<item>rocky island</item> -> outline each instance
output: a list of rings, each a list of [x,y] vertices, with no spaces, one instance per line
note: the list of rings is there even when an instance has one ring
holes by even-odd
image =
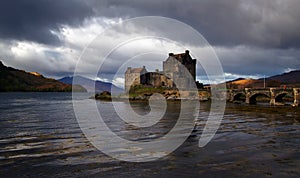
[[[117,96],[113,96],[107,91],[95,95],[95,99],[105,100],[109,100],[113,99],[120,100],[126,99],[133,100],[148,100],[154,93],[158,93],[162,95],[165,99],[169,100],[190,99],[200,99],[201,101],[205,101],[209,100],[210,96],[210,92],[203,89],[203,85],[198,82],[195,82],[196,78],[196,59],[192,58],[188,50],[183,53],[175,54],[170,52],[167,59],[163,63],[163,68],[162,72],[157,69],[153,72],[148,72],[145,66],[137,68],[128,67],[125,73],[125,94]],[[195,96],[195,93],[198,93],[198,96]],[[188,91],[192,89],[193,91]]]

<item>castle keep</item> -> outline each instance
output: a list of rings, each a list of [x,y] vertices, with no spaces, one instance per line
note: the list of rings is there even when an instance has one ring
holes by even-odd
[[[155,72],[148,72],[144,66],[141,68],[134,68],[128,67],[125,73],[125,91],[128,92],[131,87],[137,85],[143,85],[157,87],[176,88],[174,87],[183,89],[185,88],[189,88],[195,83],[196,77],[196,59],[192,59],[190,55],[188,50],[186,50],[185,53],[176,54],[170,53],[168,58],[163,62],[163,71],[159,71],[157,68]]]

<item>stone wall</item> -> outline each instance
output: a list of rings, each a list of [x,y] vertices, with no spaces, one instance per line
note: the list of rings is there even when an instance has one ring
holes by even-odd
[[[128,67],[127,71],[125,73],[125,90],[126,92],[129,91],[130,87],[133,86],[138,85],[144,83],[145,83],[145,79],[140,77],[148,71],[144,68],[146,67],[144,65],[143,68],[134,68]]]
[[[125,91],[129,91],[130,87],[136,85],[142,84],[143,85],[150,85],[155,87],[159,87],[163,86],[169,88],[177,87],[181,89],[190,88],[195,85],[196,73],[196,59],[192,59],[190,55],[188,50],[186,50],[185,53],[177,54],[170,53],[166,61],[163,62],[163,71],[159,72],[158,70],[155,72],[146,72],[145,67],[141,68],[136,68],[132,69],[129,67],[125,73]]]

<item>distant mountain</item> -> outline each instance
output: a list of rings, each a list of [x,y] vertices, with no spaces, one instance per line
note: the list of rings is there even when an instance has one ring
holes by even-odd
[[[11,67],[9,67],[5,66],[0,60],[0,92],[19,91],[41,91],[62,92],[60,91],[68,92],[72,91],[72,85],[66,84],[58,81],[54,79],[46,78],[42,75],[36,72],[26,72],[22,70],[15,69]],[[75,86],[75,90],[80,91],[86,91],[83,87],[79,86]]]
[[[268,87],[280,87],[284,85],[285,85],[288,87],[300,87],[300,70],[295,70],[297,71],[293,71],[286,73],[285,73],[278,75],[273,76],[263,79],[265,78],[255,79],[247,79],[241,78],[229,81],[226,82],[227,86],[227,88],[235,89],[252,88],[261,88],[265,86]]]
[[[124,92],[124,90],[116,86],[111,83],[108,82],[96,81],[80,76],[75,76],[76,81],[75,85],[76,84],[83,86],[87,91],[92,92],[95,85],[95,92],[110,91],[115,94],[119,94]],[[72,84],[73,80],[73,77],[65,77],[58,80],[60,81],[67,84]]]
[[[244,80],[248,80],[245,78],[239,78],[235,79],[227,82],[236,82]]]
[[[282,83],[285,84],[285,83],[288,84],[300,83],[300,70],[294,70],[296,71],[287,72],[289,73],[284,73],[280,75],[277,75],[269,77],[268,80],[274,80]]]

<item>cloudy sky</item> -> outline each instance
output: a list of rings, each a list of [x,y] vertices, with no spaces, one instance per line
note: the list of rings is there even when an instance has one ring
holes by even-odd
[[[2,0],[0,8],[0,59],[4,64],[28,71],[36,71],[48,77],[59,78],[73,74],[78,61],[81,60],[80,70],[83,74],[92,69],[99,67],[97,61],[101,61],[105,57],[104,48],[114,48],[114,44],[129,36],[135,37],[141,33],[145,35],[145,31],[153,35],[150,29],[142,26],[135,26],[129,31],[112,30],[108,33],[102,34],[106,30],[131,18],[145,16],[162,16],[178,20],[192,27],[200,33],[214,49],[222,65],[227,79],[231,79],[239,77],[258,77],[269,76],[293,70],[300,69],[300,10],[300,0],[192,0],[188,1],[178,0],[106,0],[62,0],[58,1],[46,0]],[[128,59],[131,48],[136,50],[163,48],[167,51],[177,53],[181,49],[165,41],[154,39],[144,39],[141,41],[137,40],[121,49],[112,56],[106,59],[107,66],[100,72],[104,75],[99,76],[102,80],[111,81],[118,85],[122,85],[122,76],[113,79],[111,75],[120,69],[119,58]],[[189,48],[192,54],[194,49],[200,48],[201,44],[193,39],[187,39],[183,33],[177,33],[176,29],[169,31],[172,25],[165,23],[159,30],[168,29],[168,33],[174,32],[173,37],[185,48]],[[161,65],[161,62],[169,55],[161,53],[152,55],[154,63]],[[148,65],[148,63],[137,58],[135,60],[136,65]],[[197,78],[201,80],[203,76],[200,70]],[[88,53],[84,54],[83,49],[90,48]],[[143,58],[150,58],[150,54]]]

